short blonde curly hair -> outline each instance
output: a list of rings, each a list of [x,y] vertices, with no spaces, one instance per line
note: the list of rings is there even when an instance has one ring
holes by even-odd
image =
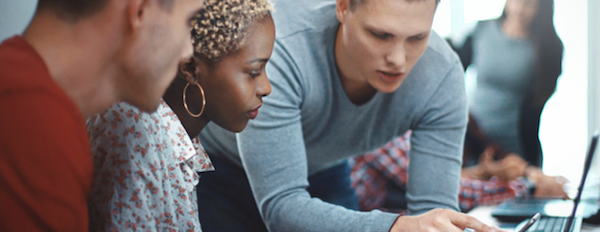
[[[194,56],[201,59],[206,59],[212,62],[217,62],[220,58],[238,50],[243,46],[248,32],[248,28],[255,22],[261,20],[270,15],[273,9],[272,4],[267,0],[206,0],[204,9],[197,14],[192,21],[192,35],[194,47]]]

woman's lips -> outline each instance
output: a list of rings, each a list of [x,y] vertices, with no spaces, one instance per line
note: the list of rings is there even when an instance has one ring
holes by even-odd
[[[246,113],[247,117],[251,119],[255,119],[256,118],[258,114],[258,110],[260,107],[260,106],[258,107],[253,110],[249,111]]]
[[[377,71],[377,72],[379,76],[384,82],[389,83],[396,83],[402,80],[403,76],[404,76],[402,72],[391,72]]]

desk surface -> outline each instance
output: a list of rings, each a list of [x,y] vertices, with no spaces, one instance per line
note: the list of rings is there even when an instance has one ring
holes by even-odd
[[[514,231],[514,229],[518,223],[502,223],[497,220],[490,215],[495,206],[479,206],[470,211],[468,214],[476,218],[484,223],[488,225],[495,226],[507,231]],[[600,226],[594,226],[584,225],[581,231],[584,232],[600,232]]]

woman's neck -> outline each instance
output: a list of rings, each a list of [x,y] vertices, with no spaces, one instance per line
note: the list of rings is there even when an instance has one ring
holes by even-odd
[[[191,139],[197,137],[202,130],[210,121],[201,116],[197,118],[191,116],[184,107],[183,102],[183,90],[188,82],[179,77],[176,77],[172,84],[169,87],[163,97],[163,98],[178,117],[186,131]],[[189,98],[187,103],[190,104]]]
[[[528,27],[524,25],[520,22],[513,20],[505,19],[502,23],[501,28],[502,26],[502,30],[508,37],[515,38],[524,38],[528,36],[529,35],[529,31]]]

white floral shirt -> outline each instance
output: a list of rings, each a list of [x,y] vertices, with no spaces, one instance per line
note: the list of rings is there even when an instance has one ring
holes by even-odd
[[[88,126],[94,159],[94,180],[89,207],[91,231],[201,231],[200,223],[198,218],[197,199],[195,188],[198,182],[197,172],[214,170],[209,158],[197,138],[191,140],[177,116],[165,102],[161,101],[159,108],[153,113],[146,113],[126,103],[117,103],[107,111],[88,120]]]

